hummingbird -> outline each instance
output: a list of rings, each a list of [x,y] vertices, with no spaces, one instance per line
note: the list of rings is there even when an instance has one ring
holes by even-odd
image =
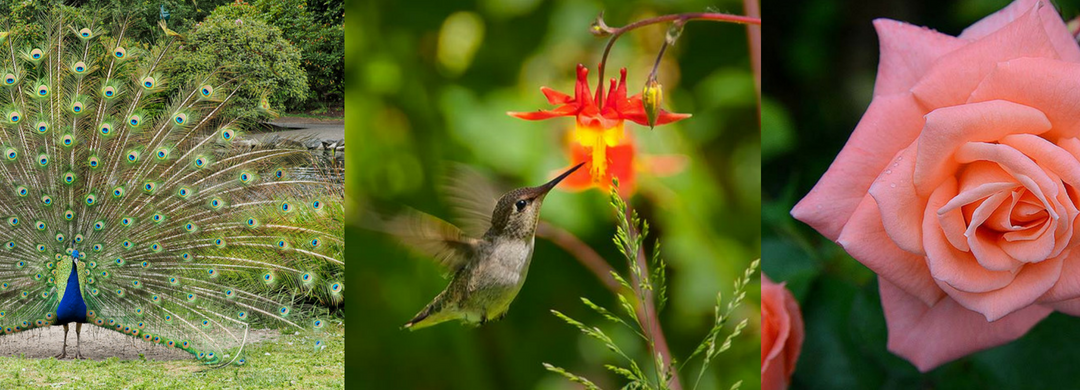
[[[580,163],[543,185],[514,189],[495,199],[494,192],[478,174],[467,172],[447,187],[448,197],[472,235],[454,225],[430,215],[415,211],[402,215],[390,222],[390,231],[409,246],[431,256],[444,266],[451,277],[450,284],[402,328],[415,330],[454,320],[478,326],[505,316],[510,305],[522,287],[527,275],[534,249],[535,235],[542,203],[549,191],[585,163]]]

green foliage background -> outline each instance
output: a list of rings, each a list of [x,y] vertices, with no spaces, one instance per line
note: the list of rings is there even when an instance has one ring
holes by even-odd
[[[297,90],[288,92],[288,99],[297,104],[305,102],[307,107],[322,104],[343,102],[344,38],[344,3],[339,0],[284,1],[276,0],[255,0],[248,3],[219,8],[214,11],[214,16],[229,20],[242,19],[258,19],[280,29],[283,37],[296,46],[300,55],[300,61],[306,73],[306,86]],[[299,75],[276,75],[286,77],[295,84],[299,84]]]
[[[845,253],[843,249],[789,215],[790,208],[810,190],[839,152],[870,102],[878,57],[877,37],[871,23],[874,18],[885,17],[928,27],[955,36],[967,26],[1009,4],[1008,0],[917,1],[899,0],[872,2],[845,0],[774,1],[764,8],[766,42],[763,46],[764,109],[762,113],[763,209],[763,272],[775,281],[785,281],[801,304],[806,326],[806,339],[793,381],[792,389],[940,388],[959,389],[1004,388],[1017,389],[1074,388],[1076,375],[1070,362],[1080,360],[1080,319],[1055,312],[1021,339],[944,365],[922,376],[912,364],[886,351],[886,330],[875,274]],[[1080,15],[1080,1],[1053,1],[1066,21]]]
[[[281,30],[270,26],[255,18],[234,18],[229,11],[235,7],[220,7],[224,12],[216,11],[185,35],[184,43],[186,55],[178,55],[165,65],[172,69],[172,81],[181,85],[200,82],[199,78],[219,69],[223,70],[225,78],[238,78],[246,81],[240,88],[237,115],[247,118],[259,118],[256,108],[262,93],[268,94],[273,102],[288,107],[296,107],[307,98],[308,84],[307,76],[300,65],[301,55],[298,49],[282,37]]]
[[[115,21],[131,17],[127,37],[140,44],[151,45],[163,39],[165,35],[158,26],[162,5],[170,15],[168,27],[190,39],[178,53],[187,52],[186,56],[177,55],[178,61],[167,64],[166,75],[178,84],[188,83],[195,76],[220,67],[227,67],[233,76],[241,75],[248,81],[240,97],[242,109],[232,113],[247,119],[269,119],[264,115],[260,117],[254,108],[258,103],[261,91],[268,91],[270,102],[275,110],[285,112],[310,111],[321,113],[329,106],[343,105],[344,67],[344,4],[341,0],[26,0],[0,2],[0,13],[13,22],[9,28],[17,27],[56,6],[63,5],[77,7],[75,12],[88,13],[94,9],[102,12],[104,30],[111,31]],[[226,25],[240,18],[246,23]]]
[[[464,162],[513,187],[538,184],[569,164],[564,137],[573,124],[572,117],[532,123],[507,116],[505,111],[550,108],[539,90],[540,85],[572,93],[575,65],[583,62],[594,73],[605,41],[587,33],[588,25],[602,9],[609,25],[621,25],[660,13],[697,12],[712,6],[723,12],[743,14],[741,0],[680,2],[541,0],[451,2],[424,0],[406,3],[361,1],[350,3],[347,43],[347,207],[350,219],[364,211],[393,209],[403,204],[446,218],[450,215],[433,187],[448,161]],[[383,235],[347,225],[350,299],[354,304],[348,349],[347,382],[365,388],[482,389],[565,389],[577,387],[540,366],[544,361],[586,376],[607,389],[623,385],[602,364],[617,362],[613,354],[548,312],[553,308],[583,322],[600,325],[640,361],[648,354],[629,331],[611,324],[579,302],[582,295],[605,307],[619,307],[614,295],[572,256],[539,238],[528,279],[505,319],[474,330],[452,322],[412,333],[399,329],[448,283],[430,260],[413,255]],[[689,161],[685,170],[671,177],[642,176],[631,203],[651,223],[669,264],[669,305],[660,318],[675,357],[686,357],[708,331],[718,290],[730,295],[733,281],[760,252],[760,147],[759,122],[745,26],[691,21],[660,67],[667,109],[695,115],[686,121],[653,129],[627,124],[643,154],[683,154]],[[578,193],[557,190],[545,200],[543,218],[579,236],[625,275],[626,266],[612,242],[616,224],[605,193],[596,189]],[[737,318],[750,318],[751,325],[711,367],[700,389],[726,388],[739,379],[747,390],[759,387],[759,287],[755,281]],[[619,67],[628,67],[630,93],[640,92],[667,27],[658,26],[630,33],[615,45],[606,76],[617,77]]]

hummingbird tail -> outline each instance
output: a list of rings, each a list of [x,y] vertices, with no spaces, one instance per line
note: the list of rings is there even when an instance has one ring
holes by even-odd
[[[415,330],[420,329],[426,326],[429,326],[429,324],[423,324],[420,326],[416,326],[430,315],[429,310],[425,309],[420,313],[418,314],[411,320],[404,325],[403,328],[411,330]]]
[[[440,295],[413,318],[404,325],[402,329],[408,329],[412,331],[424,328],[452,319],[449,316],[442,313],[442,295]]]

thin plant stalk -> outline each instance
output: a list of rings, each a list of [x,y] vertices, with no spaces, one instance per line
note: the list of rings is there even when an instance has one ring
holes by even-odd
[[[537,236],[548,240],[576,258],[579,262],[595,275],[608,289],[617,294],[621,286],[610,276],[614,269],[594,250],[590,246],[568,231],[552,224],[541,221],[538,226],[536,233]]]
[[[760,18],[709,12],[702,13],[686,13],[665,15],[642,20],[617,28],[608,27],[603,21],[602,12],[594,26],[593,32],[610,36],[605,46],[601,60],[598,67],[597,103],[602,107],[604,100],[604,76],[607,59],[614,44],[623,34],[641,27],[659,23],[672,22],[683,24],[688,21],[698,20],[733,23],[760,26],[761,22]]]
[[[750,53],[750,58],[754,75],[760,121],[761,99],[761,73],[762,69],[761,50],[761,26],[747,24]],[[744,0],[744,10],[747,16],[760,18],[760,7],[759,0]]]

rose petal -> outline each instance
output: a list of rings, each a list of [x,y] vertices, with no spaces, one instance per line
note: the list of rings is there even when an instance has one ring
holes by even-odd
[[[992,71],[997,63],[1020,57],[1030,57],[1059,58],[1056,51],[1041,24],[1036,12],[1028,12],[1014,21],[980,39],[947,54],[940,59],[911,90],[919,102],[928,110],[960,104],[966,102],[971,92],[977,87],[984,77]]]
[[[957,149],[970,142],[990,142],[995,141],[1009,134],[1025,133],[1040,134],[1050,129],[1050,123],[1042,112],[1030,107],[1002,100],[995,100],[937,109],[926,115],[926,123],[922,132],[918,139],[919,149],[918,159],[915,163],[914,181],[915,187],[921,195],[929,195],[946,177],[954,174],[959,168],[959,163],[952,158]]]
[[[916,138],[922,126],[923,113],[909,94],[905,93],[874,98],[843,150],[815,186],[791,211],[795,218],[808,224],[830,239],[836,240],[873,182],[891,161],[884,156],[895,156],[897,152],[911,144]]]
[[[1038,301],[1042,303],[1050,303],[1065,300],[1080,298],[1080,252],[1076,251],[1071,251],[1067,249],[1060,255],[1063,264],[1061,274],[1053,287],[1044,294]],[[1068,312],[1072,315],[1080,315],[1080,311]],[[1079,299],[1076,303],[1080,303]],[[1080,305],[1076,308],[1080,309]]]
[[[1052,308],[1057,311],[1074,316],[1080,316],[1080,298],[1071,299],[1062,301],[1048,303],[1042,304]]]
[[[1032,236],[1032,227],[1042,220],[1036,217],[1041,213],[1044,217],[1048,215],[1036,198],[1029,193],[1023,187],[1010,192],[1011,195],[1006,204],[993,211],[984,226],[996,232],[1004,232],[1003,237],[1017,232],[1020,236]]]
[[[763,276],[762,287],[762,300],[763,308],[767,301],[772,304],[782,303],[782,307],[770,307],[770,312],[776,316],[773,324],[778,326],[776,330],[776,341],[783,341],[783,344],[776,344],[769,350],[766,361],[783,362],[785,369],[784,373],[789,376],[793,373],[800,351],[804,336],[801,312],[797,302],[791,292],[784,288],[785,283],[775,283]],[[762,371],[767,370],[764,365]],[[781,352],[785,355],[780,357]]]
[[[871,196],[865,196],[841,234],[837,241],[849,254],[883,278],[886,278],[929,305],[942,298],[943,292],[935,284],[927,266],[925,257],[905,251],[897,246],[885,231],[883,226],[879,207]]]
[[[926,208],[923,229],[927,263],[930,272],[934,278],[964,291],[975,292],[985,292],[1005,287],[1014,281],[1014,273],[1007,271],[996,271],[985,268],[971,253],[959,251],[949,244],[936,217],[938,211],[957,191],[956,179],[951,178],[944,183],[931,195]],[[969,245],[975,246],[977,243],[972,242],[969,236]]]
[[[784,361],[772,361],[774,362],[765,363],[762,367],[761,378],[762,390],[786,390],[789,384],[788,382],[789,378],[784,372],[788,369],[782,365],[784,365]]]
[[[939,281],[939,286],[956,302],[968,309],[983,314],[987,321],[996,321],[1007,315],[1031,306],[1040,297],[1050,290],[1059,278],[1062,270],[1062,258],[1055,258],[1036,263],[1030,263],[1025,265],[1016,273],[1016,277],[1007,287],[987,292],[967,292],[956,289],[943,281]]]
[[[1074,190],[1080,187],[1080,162],[1074,154],[1069,152],[1065,147],[1070,144],[1080,148],[1080,142],[1073,138],[1059,142],[1060,146],[1052,143],[1040,137],[1025,135],[1011,135],[1002,139],[1001,143],[1012,147],[1027,156],[1032,156],[1036,163],[1059,177],[1061,181],[1069,185]],[[1067,243],[1071,242],[1080,211],[1077,210],[1074,199],[1067,193],[1062,193],[1057,197],[1061,198],[1057,203],[1065,209],[1065,220],[1055,232],[1055,237],[1061,238],[1052,256],[1059,254]]]
[[[1023,263],[1013,257],[999,246],[996,237],[992,237],[991,234],[981,229],[974,231],[968,240],[971,255],[975,258],[979,265],[987,270],[1012,272],[1023,266]]]
[[[998,99],[1004,99],[1023,105],[1039,108],[1047,116],[1053,128],[1044,135],[1047,139],[1056,139],[1063,136],[1073,137],[1080,133],[1080,105],[1076,104],[1080,99],[1080,64],[1044,58],[1018,58],[997,64],[993,71],[986,77],[972,93],[968,101],[974,102]]]
[[[1080,61],[1080,50],[1065,24],[1053,5],[1046,2],[1041,2],[1037,0],[1017,0],[1006,7],[970,26],[961,33],[959,38],[974,40],[984,37],[1000,29],[1023,15],[1033,8],[1038,7],[1038,15],[1045,31],[1061,58],[1073,62]]]
[[[988,199],[980,207],[982,213],[976,222],[974,218],[965,233],[971,254],[983,268],[992,271],[1014,271],[1023,265],[1019,260],[1013,257],[999,246],[998,236],[984,229],[978,228],[988,213],[982,206],[988,206],[992,208],[998,207],[1004,199],[1009,197],[1010,193],[999,193],[995,200]]]
[[[937,210],[940,225],[949,243],[956,249],[967,252],[970,248],[966,234],[968,223],[970,216],[965,217],[962,207],[989,196],[995,192],[1008,191],[1019,186],[1013,179],[997,165],[989,162],[974,162],[966,166],[960,176],[960,191],[944,206]],[[1011,259],[1004,263],[991,262],[998,265],[989,265],[982,261],[984,267],[993,270],[1010,270],[1020,265]]]
[[[1080,159],[1080,139],[1073,137],[1069,137],[1067,138],[1059,139],[1056,144],[1058,146],[1069,153],[1075,158]]]
[[[762,333],[761,358],[762,372],[766,371],[768,365],[782,352],[784,344],[791,331],[790,317],[784,307],[774,307],[775,303],[783,301],[782,291],[771,288],[766,288],[764,278],[761,291],[762,297]],[[780,359],[777,364],[783,365],[786,359]],[[786,372],[786,367],[782,372]]]
[[[1052,309],[1036,305],[1030,306],[993,322],[987,322],[982,315],[966,309],[947,297],[930,306],[879,276],[879,287],[888,329],[888,350],[909,360],[922,372],[926,372],[944,363],[964,356],[970,353],[1007,343],[1025,334],[1037,323],[1051,313]]]
[[[891,165],[887,167],[869,189],[869,194],[873,196],[879,207],[882,223],[890,238],[903,250],[920,255],[924,254],[922,239],[922,213],[917,211],[926,208],[926,197],[921,197],[916,193],[912,179],[916,167],[915,162],[918,154],[917,144],[913,144],[899,153]]]
[[[888,19],[875,19],[873,23],[879,37],[880,57],[874,88],[874,97],[908,91],[926,72],[938,58],[951,51],[966,45],[966,41],[926,28]]]
[[[1037,229],[1030,229],[1024,232],[1029,232],[1032,234],[1024,235],[1018,234],[1023,232],[1011,232],[1002,235],[1001,239],[997,240],[997,244],[1001,247],[1003,251],[1019,261],[1029,263],[1042,261],[1050,257],[1054,250],[1056,245],[1056,241],[1052,230],[1048,228],[1053,225],[1048,221],[1040,225],[1042,226]]]
[[[955,158],[960,164],[983,160],[995,162],[1011,175],[1030,192],[1037,197],[1054,219],[1059,217],[1055,206],[1050,203],[1059,192],[1059,188],[1041,167],[1029,158],[1014,148],[1008,145],[977,142],[970,142],[961,146],[955,153]]]
[[[964,216],[959,208],[955,208],[950,210],[940,209],[937,211],[939,224],[948,242],[955,248],[961,251],[970,251],[970,246],[968,245],[967,238],[964,234],[966,230],[966,222]]]

